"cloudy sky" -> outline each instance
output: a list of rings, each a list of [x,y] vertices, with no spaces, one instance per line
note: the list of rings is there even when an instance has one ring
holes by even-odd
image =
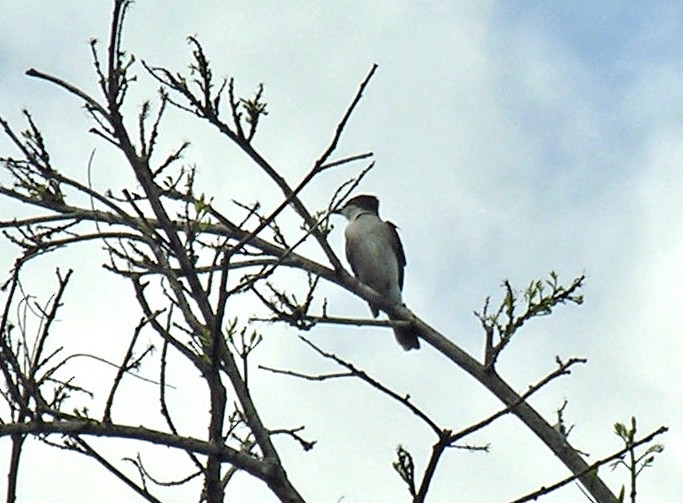
[[[586,357],[590,362],[542,391],[532,402],[549,420],[565,398],[572,443],[596,460],[620,448],[611,426],[636,415],[643,434],[667,424],[672,430],[659,439],[667,448],[639,480],[639,501],[678,502],[683,498],[683,410],[681,358],[683,354],[683,190],[682,9],[679,1],[552,2],[435,1],[260,2],[139,0],[131,11],[125,35],[127,49],[146,62],[184,72],[191,56],[184,37],[197,34],[211,58],[217,76],[235,76],[237,92],[248,96],[263,81],[269,110],[254,145],[295,184],[326,146],[342,113],[374,62],[380,65],[340,145],[339,156],[372,151],[377,163],[360,190],[380,196],[382,216],[398,224],[408,258],[404,298],[411,310],[478,357],[484,341],[473,313],[489,294],[498,300],[505,277],[520,287],[554,269],[565,281],[586,272],[585,305],[567,307],[526,327],[501,358],[500,373],[520,391],[554,369],[554,357]],[[319,443],[307,454],[285,439],[279,443],[293,483],[309,501],[385,502],[406,501],[408,496],[391,466],[397,444],[408,447],[421,471],[435,439],[417,419],[357,381],[313,383],[257,374],[254,393],[272,427],[306,426],[305,434]],[[50,86],[23,75],[30,66],[56,74],[96,94],[88,43],[91,37],[106,40],[110,10],[109,2],[8,0],[0,18],[0,114],[19,127],[23,107],[32,110],[60,167],[84,181],[89,154],[95,149],[95,186],[120,188],[131,179],[108,147],[85,132],[90,127],[79,102]],[[444,427],[458,430],[501,407],[481,386],[428,347],[404,354],[386,330],[327,328],[310,333],[321,346],[351,360],[424,408]],[[514,418],[505,418],[470,440],[492,445],[491,454],[449,452],[434,481],[430,501],[505,502],[567,475],[564,467]],[[74,351],[120,356],[139,315],[127,285],[101,271],[104,256],[96,246],[46,257],[26,277],[28,289],[47,296],[55,266],[78,268],[60,322],[60,342]],[[277,192],[248,162],[209,128],[175,112],[169,116],[163,144],[170,147],[188,138],[194,144],[185,161],[198,165],[200,187],[228,208],[232,199],[275,206]],[[133,501],[133,494],[100,469],[71,454],[49,450],[33,441],[27,451],[19,501]],[[311,372],[332,369],[297,341],[295,333],[282,327],[260,326],[266,338],[259,357],[261,363]],[[358,164],[327,173],[302,193],[310,209],[322,208],[339,184],[365,166]],[[191,432],[193,414],[206,408],[179,373],[176,403]],[[328,285],[323,291],[336,313],[367,317],[365,304]],[[240,477],[228,491],[234,501],[269,502],[274,500],[262,486]],[[119,420],[136,422],[145,396],[155,402],[155,388],[135,383],[128,385],[142,400],[122,408]],[[131,92],[130,112],[155,93],[155,86],[137,66],[141,84]],[[91,362],[81,362],[94,387],[112,377],[111,371]],[[156,451],[135,445],[122,447],[101,443],[116,458]],[[579,490],[573,485],[547,499],[559,503],[583,501]],[[626,481],[626,472],[600,471],[615,490]],[[4,243],[0,249],[1,270],[10,268],[15,251]],[[1,201],[0,219],[27,212]],[[186,501],[198,492],[194,485],[167,500]],[[0,468],[4,468],[11,444],[0,438]],[[342,252],[340,220],[330,240]],[[13,153],[5,138],[1,138],[0,156]],[[170,463],[163,476],[184,475]],[[233,314],[250,315],[247,303]]]

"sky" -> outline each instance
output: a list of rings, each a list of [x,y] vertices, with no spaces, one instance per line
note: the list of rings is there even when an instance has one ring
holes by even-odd
[[[196,34],[210,56],[216,76],[234,76],[239,95],[249,96],[262,81],[269,110],[253,143],[294,185],[324,150],[346,108],[373,63],[379,67],[341,141],[338,157],[372,151],[376,164],[358,191],[378,195],[382,217],[397,223],[408,259],[403,300],[416,314],[479,358],[484,338],[474,313],[488,296],[499,301],[504,278],[520,288],[554,270],[566,281],[586,273],[585,304],[561,307],[553,315],[528,323],[501,357],[499,373],[521,392],[555,368],[555,358],[586,357],[589,362],[548,386],[530,401],[550,422],[566,398],[565,418],[575,426],[568,440],[595,461],[621,448],[612,425],[636,417],[643,435],[665,424],[671,430],[658,439],[666,448],[638,480],[639,501],[678,502],[683,498],[682,294],[683,276],[683,39],[681,2],[502,2],[488,1],[204,2],[138,0],[130,12],[124,36],[126,49],[150,64],[185,72],[191,56],[185,37]],[[253,371],[253,392],[267,422],[275,428],[307,425],[303,435],[318,442],[307,454],[289,439],[277,439],[290,479],[308,501],[381,502],[408,501],[408,495],[391,466],[398,443],[410,449],[421,472],[435,440],[419,420],[363,383],[346,380],[313,383]],[[118,155],[91,134],[81,103],[52,86],[23,75],[30,66],[60,76],[92,93],[98,92],[87,42],[94,37],[106,43],[110,11],[109,2],[8,0],[0,21],[0,114],[19,129],[22,109],[32,110],[56,162],[67,173],[85,181],[88,160],[94,149],[93,185],[116,190],[132,182]],[[307,334],[325,349],[353,362],[429,412],[444,427],[458,430],[498,410],[502,406],[476,382],[425,344],[419,352],[403,353],[387,330],[321,327]],[[100,268],[107,257],[97,245],[41,257],[24,276],[25,287],[45,301],[54,287],[54,267],[76,269],[54,337],[70,351],[119,358],[140,315],[129,286]],[[435,475],[429,501],[506,502],[568,475],[565,469],[517,419],[506,416],[470,440],[491,446],[490,454],[450,451]],[[231,212],[233,199],[276,207],[278,190],[239,153],[207,127],[176,111],[169,113],[161,146],[169,149],[188,139],[193,144],[184,162],[198,166],[198,187]],[[135,501],[133,493],[83,458],[30,441],[27,448],[18,501]],[[291,328],[252,324],[265,335],[254,362],[308,373],[337,370],[305,347]],[[178,362],[173,401],[183,431],[201,436],[206,405],[196,377]],[[160,426],[154,386],[130,380],[123,388],[137,398],[115,410],[118,421]],[[183,476],[179,455],[141,445],[92,440],[116,459],[140,454],[167,477]],[[327,172],[303,191],[302,200],[312,209],[322,209],[338,185],[366,166],[358,163]],[[320,292],[338,315],[368,317],[367,305],[337,288],[324,284]],[[240,475],[228,488],[228,500],[269,503],[276,499],[260,484]],[[91,359],[73,360],[94,389],[106,389],[114,373]],[[129,113],[134,114],[144,99],[154,99],[157,86],[138,64],[139,81],[129,94]],[[167,501],[187,501],[199,493],[196,484],[158,493]],[[545,500],[562,503],[584,501],[577,486],[569,486]],[[600,470],[615,493],[627,479],[625,470]],[[238,299],[229,312],[245,319],[262,308]],[[0,203],[1,219],[34,213],[5,200]],[[5,242],[0,248],[0,270],[9,271],[17,251]],[[342,221],[337,220],[330,240],[342,256]],[[10,450],[8,438],[0,441],[0,471],[5,469]],[[5,138],[0,139],[0,156],[15,154]],[[80,397],[74,401],[101,411],[101,403]],[[290,213],[281,224],[295,231],[298,225]],[[316,259],[323,256],[311,245],[302,249]],[[282,275],[283,285],[298,278]]]

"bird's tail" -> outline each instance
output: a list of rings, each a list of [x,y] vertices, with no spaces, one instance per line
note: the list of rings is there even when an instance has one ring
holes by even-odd
[[[396,338],[398,342],[402,347],[406,351],[413,349],[419,349],[420,347],[419,341],[416,333],[412,326],[406,324],[403,326],[394,326],[393,330]]]

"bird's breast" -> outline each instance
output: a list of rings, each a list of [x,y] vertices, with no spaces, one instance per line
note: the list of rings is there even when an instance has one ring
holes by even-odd
[[[362,216],[349,223],[345,231],[345,236],[347,243],[347,257],[358,278],[376,291],[391,298],[397,302],[401,302],[401,294],[399,286],[399,265],[396,253],[392,246],[391,231],[386,223],[374,216]]]

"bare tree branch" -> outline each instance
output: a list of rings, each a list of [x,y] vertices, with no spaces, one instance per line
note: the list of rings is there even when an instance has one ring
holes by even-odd
[[[662,426],[648,435],[635,442],[632,447],[626,447],[607,457],[601,459],[588,466],[581,471],[556,483],[546,487],[542,487],[536,491],[520,498],[509,503],[523,503],[529,501],[534,501],[574,481],[587,476],[591,476],[597,479],[597,471],[599,467],[623,456],[630,448],[649,443],[657,436],[668,431],[667,427]]]

